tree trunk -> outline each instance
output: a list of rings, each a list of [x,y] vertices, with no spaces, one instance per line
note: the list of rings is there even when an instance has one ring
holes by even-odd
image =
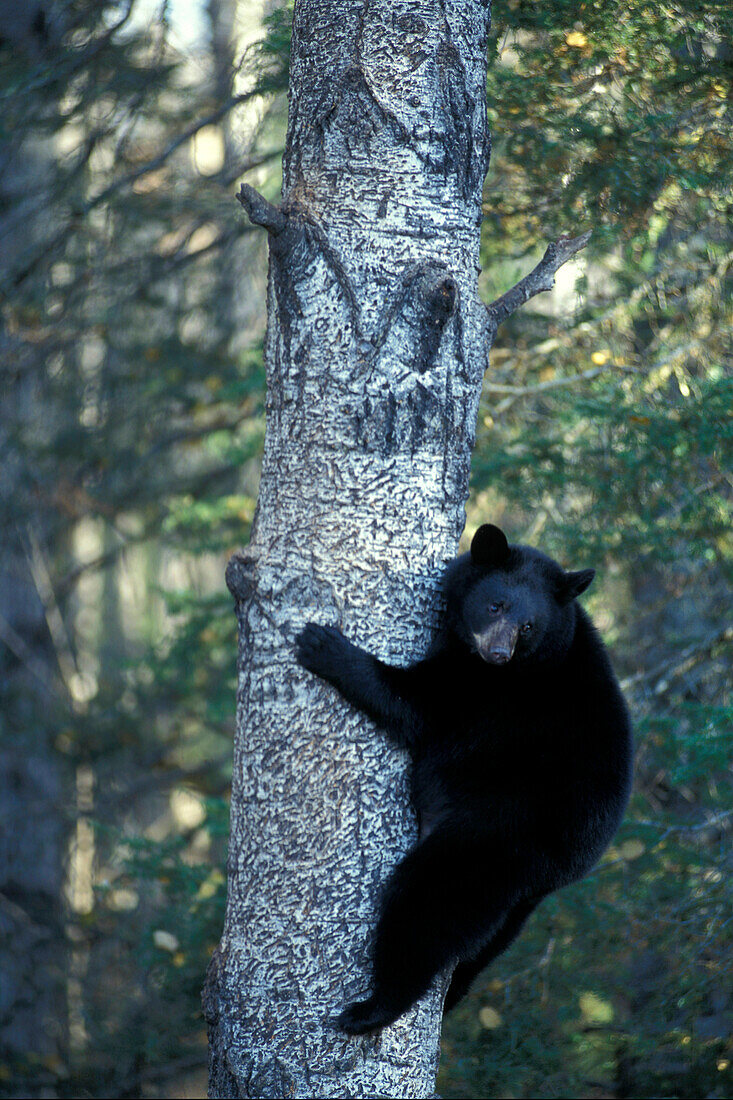
[[[16,1095],[44,1095],[45,1082],[39,1083],[39,1064],[43,1063],[53,1078],[68,1056],[67,1005],[67,950],[63,900],[64,866],[69,833],[68,814],[63,810],[68,796],[68,774],[53,742],[59,731],[63,694],[57,677],[58,663],[32,564],[31,536],[45,553],[53,542],[38,483],[23,457],[19,438],[45,435],[48,413],[40,399],[44,388],[34,367],[40,363],[37,350],[0,319],[0,361],[3,365],[2,397],[0,401],[0,710],[0,1067],[10,1076]],[[12,224],[26,194],[34,195],[50,173],[53,151],[49,141],[26,139],[19,147],[0,151],[0,233],[4,263],[9,270],[28,248],[37,246],[48,232],[53,218],[51,196],[39,215],[32,202],[24,217]],[[19,11],[4,28],[10,40],[19,45],[30,32]]]
[[[545,285],[526,280],[487,311],[477,295],[482,184],[490,156],[485,103],[488,2],[300,0],[295,8],[282,208],[276,209],[245,185],[240,196],[251,218],[271,234],[267,339],[267,431],[258,506],[250,547],[231,561],[227,580],[236,600],[240,637],[238,720],[232,797],[228,906],[223,936],[210,968],[203,1000],[210,1033],[210,1095],[218,1097],[424,1097],[434,1094],[444,983],[378,1037],[351,1040],[337,1030],[333,1020],[345,1003],[367,995],[369,951],[382,885],[417,833],[407,793],[406,761],[365,718],[294,662],[293,639],[307,619],[339,624],[349,638],[392,663],[409,663],[424,654],[439,619],[438,586],[444,563],[454,556],[462,528],[478,400],[497,321]],[[547,251],[541,277],[564,261]],[[581,244],[564,242],[565,255]]]

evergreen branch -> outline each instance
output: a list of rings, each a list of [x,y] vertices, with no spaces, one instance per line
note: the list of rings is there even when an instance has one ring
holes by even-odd
[[[555,274],[570,258],[585,247],[590,239],[592,231],[588,230],[580,236],[573,238],[564,235],[556,242],[549,244],[542,259],[536,267],[513,287],[487,307],[492,319],[497,326],[535,295],[553,289]]]
[[[591,379],[602,373],[614,364],[610,359],[607,364],[565,377],[549,380],[532,385],[521,387],[487,382],[484,387],[490,392],[500,394],[506,394],[519,397],[532,395],[549,390],[574,384],[578,382]]]
[[[190,784],[197,780],[208,780],[213,783],[212,774],[231,765],[231,746],[226,752],[213,759],[208,759],[196,766],[187,768],[181,766],[144,774],[115,793],[106,793],[104,810],[106,815],[116,804],[129,808],[137,800],[151,793],[172,788],[176,784],[186,783]],[[229,738],[232,736],[232,729],[226,725],[206,722],[205,727]],[[229,784],[229,780],[223,776],[217,787],[216,794],[223,794]],[[160,758],[156,764],[162,763]]]
[[[658,677],[663,678],[654,686],[657,694],[666,688],[665,676],[677,677],[687,671],[692,667],[718,644],[733,641],[733,629],[729,625],[724,627],[686,648],[672,657],[656,665],[651,669],[645,670],[625,678],[621,682],[621,686],[624,691],[641,683],[652,680]]]
[[[624,311],[628,311],[655,292],[677,292],[684,294],[697,290],[713,281],[719,282],[733,265],[733,249],[724,254],[721,259],[708,265],[701,263],[694,276],[689,273],[670,272],[661,264],[649,280],[639,285],[625,298],[620,298],[607,308],[589,319],[575,323],[563,331],[560,337],[554,336],[519,351],[515,348],[510,356],[507,348],[495,346],[492,352],[492,359],[503,353],[507,356],[503,368],[513,371],[517,369],[517,363],[525,359],[534,362],[538,356],[545,356],[561,348],[570,348],[574,338],[595,333],[607,323]],[[525,388],[505,386],[500,390],[498,384],[489,387],[492,391],[512,393],[517,390],[516,396],[525,396]],[[678,356],[674,355],[665,360],[655,363],[649,370],[656,370]],[[698,340],[684,346],[687,351],[703,345],[703,341]],[[561,380],[562,384],[584,376],[578,375],[569,380]],[[610,362],[604,365],[604,369],[615,365]],[[692,234],[680,238],[686,242]],[[626,372],[636,368],[624,367]],[[530,387],[526,392],[535,392]]]
[[[657,842],[657,846],[672,833],[695,833],[707,830],[730,820],[733,816],[733,810],[722,810],[703,821],[694,824],[680,823],[667,826],[659,841]],[[635,827],[641,826],[656,829],[661,828],[661,823],[657,820],[635,819],[633,823]]]
[[[21,664],[25,665],[29,672],[34,675],[46,691],[53,695],[61,694],[54,684],[53,688],[49,683],[49,673],[45,665],[35,656],[33,651],[21,636],[4,617],[0,614],[0,640],[17,659]]]
[[[16,288],[31,275],[37,266],[58,250],[75,231],[86,216],[97,207],[105,203],[118,192],[133,185],[139,179],[163,166],[176,151],[203,128],[216,122],[227,114],[235,107],[249,100],[253,93],[245,92],[231,98],[205,117],[199,119],[173,140],[160,153],[128,173],[118,177],[96,194],[68,212],[66,223],[53,235],[44,241],[20,270],[10,272],[1,285],[10,290]]]

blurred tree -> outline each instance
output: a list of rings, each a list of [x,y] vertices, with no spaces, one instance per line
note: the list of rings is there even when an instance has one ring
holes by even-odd
[[[31,417],[36,393],[32,377],[24,374],[3,395],[0,417],[0,452],[5,458],[0,486],[0,508],[4,517],[0,563],[0,681],[3,705],[0,714],[0,1012],[0,1058],[25,1061],[31,1053],[58,1067],[66,1047],[65,1006],[63,931],[63,864],[69,828],[62,815],[64,780],[68,789],[69,773],[52,748],[59,723],[70,716],[68,693],[63,685],[62,670],[73,676],[64,642],[62,662],[56,663],[51,628],[60,626],[56,607],[45,605],[39,592],[47,590],[40,546],[45,544],[46,517],[39,515],[33,529],[16,525],[12,517],[25,480],[22,459],[7,446],[10,425]],[[3,214],[48,168],[48,149],[39,142],[9,163],[0,164],[0,231],[8,256],[17,255],[22,243],[19,229],[5,231]],[[43,228],[30,218],[22,226],[22,242],[37,239]]]
[[[62,1],[51,4],[0,6],[0,207],[2,399],[0,406],[0,695],[2,829],[0,835],[0,949],[2,956],[0,1091],[25,1095],[136,1090],[148,1066],[178,1060],[183,1035],[166,1028],[171,986],[197,1002],[201,971],[211,947],[178,933],[189,954],[156,947],[152,932],[166,927],[160,910],[176,911],[171,882],[184,879],[203,899],[187,898],[192,912],[210,908],[215,926],[218,880],[206,878],[219,851],[217,807],[168,793],[185,781],[204,794],[225,793],[234,686],[221,561],[249,527],[261,436],[260,351],[230,348],[234,321],[219,305],[217,258],[250,228],[220,215],[232,205],[231,181],[242,165],[267,163],[269,153],[259,154],[256,113],[240,127],[244,143],[218,164],[214,130],[227,113],[258,101],[253,80],[222,98],[204,42],[197,63],[174,45],[167,3],[161,3],[152,22],[140,3]],[[185,843],[135,858],[135,868],[146,867],[144,889],[124,871],[124,842],[153,827],[159,839],[184,833]],[[184,1012],[186,1037],[201,1034],[198,1016]]]

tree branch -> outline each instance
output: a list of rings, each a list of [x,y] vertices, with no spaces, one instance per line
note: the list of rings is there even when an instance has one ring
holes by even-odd
[[[489,305],[488,310],[494,322],[498,325],[536,294],[553,289],[555,273],[574,255],[585,247],[590,239],[592,231],[588,230],[580,236],[573,238],[564,236],[548,246],[542,259],[532,272],[519,281],[516,285]]]
[[[237,198],[245,210],[250,220],[254,224],[265,227],[271,235],[276,236],[283,232],[287,224],[287,217],[280,209],[272,204],[250,185],[242,182]]]
[[[569,376],[549,380],[528,386],[514,386],[495,383],[486,383],[485,388],[492,393],[512,395],[517,397],[534,395],[545,391],[574,384],[578,382],[591,379],[602,373],[610,367],[614,366],[613,362],[609,360],[608,364]]]
[[[659,693],[666,688],[666,674],[675,678],[687,671],[718,644],[733,641],[733,628],[726,626],[720,630],[713,633],[679,652],[672,657],[649,669],[625,678],[621,681],[621,687],[625,691],[639,683],[661,677],[659,681],[655,686],[655,692]]]
[[[0,614],[0,640],[15,656],[33,674],[48,693],[52,695],[61,695],[59,689],[54,685],[49,684],[49,674],[45,664],[36,658],[32,650],[4,617]]]
[[[234,108],[250,99],[256,93],[249,91],[233,97],[205,117],[199,119],[177,137],[162,151],[151,159],[125,175],[117,177],[99,192],[77,207],[70,210],[64,214],[66,221],[55,234],[41,242],[40,246],[20,270],[9,272],[2,283],[9,291],[19,286],[33,271],[38,264],[45,260],[77,230],[80,222],[96,207],[103,204],[120,190],[133,184],[139,179],[160,167],[184,144],[203,128],[216,122]]]

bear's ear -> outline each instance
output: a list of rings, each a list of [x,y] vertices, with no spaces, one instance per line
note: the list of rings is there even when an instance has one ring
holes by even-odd
[[[506,562],[510,553],[506,537],[499,528],[491,524],[483,524],[476,532],[472,540],[470,551],[472,562],[476,565],[486,567],[497,567]]]
[[[561,604],[567,604],[587,589],[595,577],[595,569],[587,569],[575,572],[565,572],[558,585],[558,599]]]

